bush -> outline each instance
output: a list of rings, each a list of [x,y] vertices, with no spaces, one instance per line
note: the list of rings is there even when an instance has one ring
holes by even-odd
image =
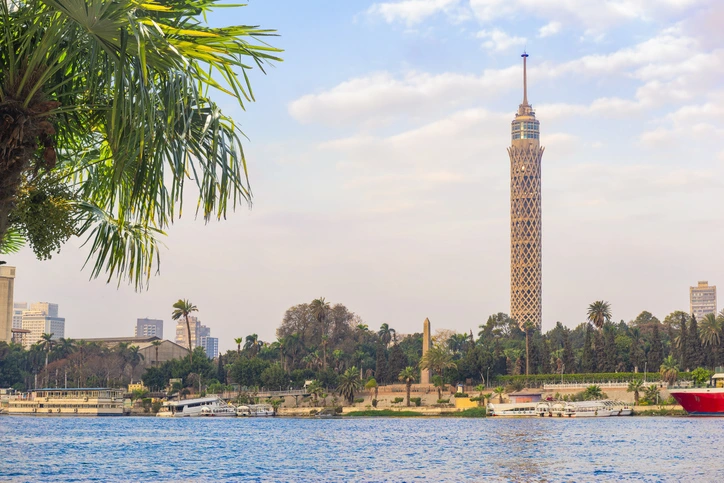
[[[343,408],[341,406],[337,406],[334,408],[334,412],[337,414],[341,414],[343,412]]]
[[[454,396],[457,398],[467,398],[470,396],[466,393],[456,393]]]
[[[354,401],[354,403],[362,403],[364,402],[364,398],[355,398]]]
[[[410,401],[415,404],[416,407],[420,407],[422,402],[422,398],[420,397],[413,397],[415,398],[410,398]]]
[[[318,410],[314,409],[313,409],[309,411],[309,414],[312,416],[316,415],[318,412]]]
[[[392,404],[398,404],[404,401],[404,398],[402,397],[397,397],[393,399]]]
[[[151,409],[153,413],[158,413],[162,405],[163,404],[159,401],[156,401],[152,403],[152,405]]]
[[[378,400],[376,399],[372,399],[371,403],[374,408],[376,408],[378,403]]]
[[[437,404],[449,404],[450,400],[451,399],[438,399],[437,402]]]

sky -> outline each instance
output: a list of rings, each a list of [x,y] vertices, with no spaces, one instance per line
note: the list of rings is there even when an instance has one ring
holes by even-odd
[[[474,330],[493,313],[509,311],[509,127],[522,97],[521,51],[529,52],[529,98],[541,123],[543,207],[543,331],[560,322],[572,328],[585,320],[587,306],[596,299],[610,302],[615,320],[630,320],[645,309],[661,318],[675,310],[688,310],[688,287],[704,279],[724,286],[721,242],[724,238],[724,82],[724,2],[717,0],[476,0],[333,1],[250,0],[248,7],[224,10],[209,17],[213,25],[250,24],[279,30],[272,44],[283,49],[284,62],[251,77],[257,102],[242,112],[231,98],[215,98],[243,127],[254,199],[252,209],[241,208],[224,222],[206,224],[188,215],[169,230],[161,256],[161,271],[140,294],[130,286],[89,279],[82,240],[71,240],[52,260],[39,262],[28,249],[6,260],[17,267],[15,300],[58,302],[68,338],[131,336],[136,317],[164,318],[166,338],[173,339],[172,304],[180,298],[190,298],[224,350],[234,347],[233,338],[255,333],[271,342],[287,308],[322,296],[332,303],[343,303],[373,329],[387,322],[400,333],[420,332],[427,316],[435,329]]]

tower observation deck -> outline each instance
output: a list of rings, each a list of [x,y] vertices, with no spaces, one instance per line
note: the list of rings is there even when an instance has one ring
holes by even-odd
[[[520,105],[512,124],[511,146],[508,150],[511,169],[511,204],[510,221],[511,237],[510,242],[511,258],[510,307],[511,317],[517,321],[520,326],[529,321],[539,329],[542,321],[542,251],[541,164],[544,148],[540,146],[540,126],[532,107],[528,102],[527,89],[527,54],[523,53],[523,101]]]

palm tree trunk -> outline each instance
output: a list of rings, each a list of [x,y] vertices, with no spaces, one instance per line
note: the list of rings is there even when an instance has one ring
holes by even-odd
[[[530,375],[529,374],[529,331],[526,327],[526,376]]]
[[[406,385],[407,397],[407,407],[410,407],[410,398],[411,384],[409,381]]]
[[[191,337],[190,324],[188,316],[186,313],[185,317],[187,329],[188,338],[189,352],[189,363],[192,363],[192,348]]]
[[[158,346],[156,346],[155,351],[155,366],[158,367]]]

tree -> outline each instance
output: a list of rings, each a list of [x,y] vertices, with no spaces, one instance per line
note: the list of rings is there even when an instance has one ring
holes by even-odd
[[[250,352],[252,357],[256,357],[260,349],[263,344],[259,339],[258,335],[254,333],[247,336],[245,342],[244,349]]]
[[[409,366],[403,370],[399,373],[398,378],[401,382],[404,382],[406,386],[406,393],[407,407],[410,407],[410,399],[411,385],[415,382],[417,378],[417,372],[413,367]]]
[[[663,361],[663,346],[661,341],[659,328],[660,324],[658,322],[652,325],[652,333],[649,352],[648,351],[647,357],[648,367],[654,370],[658,367],[660,367]]]
[[[140,362],[144,360],[144,355],[139,352],[139,347],[135,345],[128,348],[127,358],[128,362],[132,369],[131,374],[131,383],[133,382],[133,378],[135,373],[135,369]]]
[[[350,405],[353,404],[354,398],[354,394],[360,389],[362,384],[357,372],[357,368],[353,366],[349,368],[341,375],[340,374],[339,383],[337,389],[340,395],[345,398]]]
[[[53,333],[47,334],[48,333],[43,333],[39,342],[38,341],[38,345],[45,353],[45,363],[44,367],[47,368],[48,364],[49,354],[53,347],[55,343],[53,339]],[[47,384],[47,373],[46,375],[46,386]]]
[[[704,355],[702,349],[702,345],[699,333],[698,322],[695,315],[692,314],[688,332],[687,345],[688,345],[687,352],[689,359],[689,368],[695,368],[704,365]]]
[[[499,399],[499,403],[502,404],[503,402],[503,395],[505,394],[505,390],[504,387],[500,386],[499,386],[494,389],[494,393]]]
[[[152,342],[152,346],[154,346],[155,350],[155,366],[158,367],[159,358],[158,354],[159,350],[159,347],[162,343],[162,341],[158,340]]]
[[[587,313],[587,317],[589,322],[599,329],[603,328],[604,324],[611,320],[611,312],[609,303],[604,301],[597,301],[591,304],[590,303]]]
[[[660,367],[660,371],[661,377],[667,384],[671,385],[675,383],[678,377],[678,366],[674,358],[670,354],[663,362]]]
[[[563,345],[562,362],[564,365],[563,370],[569,373],[575,373],[575,358],[572,347],[570,339],[570,331],[567,327],[563,332]]]
[[[240,355],[241,351],[241,344],[244,340],[243,337],[238,337],[240,338],[235,338],[234,341],[237,345],[237,355]]]
[[[689,336],[687,326],[687,318],[689,317],[682,316],[680,320],[680,334],[678,339],[676,345],[678,349],[678,353],[680,358],[679,360],[681,367],[686,368],[690,367],[689,340]]]
[[[390,327],[387,323],[383,323],[380,328],[381,329],[377,332],[381,342],[387,347],[392,339],[394,334],[395,334],[395,330]]]
[[[185,181],[193,178],[198,188],[197,212],[207,220],[224,218],[229,208],[251,199],[239,124],[224,114],[208,95],[209,90],[231,94],[241,106],[254,99],[246,72],[255,64],[263,71],[265,63],[280,60],[272,54],[280,51],[257,40],[274,33],[248,26],[209,27],[204,19],[216,7],[223,6],[219,0],[157,1],[152,2],[91,0],[69,2],[29,0],[20,2],[0,2],[0,22],[3,40],[0,44],[0,118],[5,119],[0,135],[0,253],[18,249],[26,240],[39,258],[48,258],[73,235],[87,236],[92,278],[106,272],[109,277],[127,278],[141,288],[158,266],[159,238],[181,211]]]
[[[644,382],[640,379],[635,379],[629,382],[627,389],[627,392],[633,392],[634,394],[635,405],[638,405],[639,401],[639,395],[640,391],[642,391],[644,387]]]
[[[394,343],[391,348],[389,352],[389,358],[387,368],[389,374],[399,374],[409,365],[407,358],[401,348],[399,344]]]
[[[710,367],[714,367],[720,362],[719,351],[722,340],[722,330],[724,319],[720,316],[718,317],[713,314],[706,314],[702,320],[700,328],[700,333],[702,345],[707,348],[708,358],[708,364]]]
[[[582,396],[583,400],[598,400],[607,398],[606,396],[598,385],[590,385],[583,391]]]
[[[483,392],[485,390],[485,386],[482,384],[480,384],[475,387],[475,389],[479,394],[479,398],[478,402],[480,407],[484,405],[484,401]]]
[[[387,364],[386,351],[385,347],[382,343],[378,343],[376,349],[376,357],[375,374],[375,378],[378,382],[385,382],[387,379],[388,370],[387,369]]]
[[[327,320],[327,315],[330,310],[330,304],[326,301],[324,297],[320,297],[320,298],[313,300],[310,307],[314,316],[321,325],[322,329],[321,334],[321,344],[323,348],[323,368],[326,369],[327,365],[327,347],[329,340]]]
[[[456,363],[452,361],[452,356],[446,348],[442,346],[434,346],[426,352],[420,361],[420,369],[428,369],[437,374],[442,375],[444,370],[450,368],[456,368]]]
[[[189,350],[189,362],[191,362],[193,349],[191,337],[191,333],[189,317],[190,314],[198,311],[198,308],[187,299],[180,299],[175,303],[173,305],[174,310],[172,313],[172,320],[178,320],[183,317],[185,321],[187,329],[188,344]]]
[[[365,388],[369,390],[374,390],[374,395],[373,399],[376,400],[378,399],[378,385],[377,381],[373,378],[372,378],[365,384]]]
[[[581,371],[585,373],[589,373],[594,371],[596,367],[596,356],[593,349],[592,332],[590,323],[585,323],[585,336],[581,359]]]
[[[432,379],[433,386],[437,389],[438,393],[438,399],[442,399],[442,390],[446,388],[447,385],[441,375],[434,375],[433,374]]]

